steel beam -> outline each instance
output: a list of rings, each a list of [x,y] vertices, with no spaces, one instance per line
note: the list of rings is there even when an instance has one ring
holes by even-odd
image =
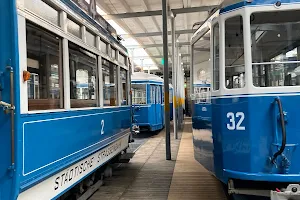
[[[159,44],[152,44],[142,45],[138,45],[126,46],[126,48],[134,49],[141,48],[145,48],[143,49],[150,48],[154,48],[161,47],[165,44],[161,43]],[[188,46],[191,44],[188,42],[179,42],[178,45],[178,46],[182,47],[180,46]],[[195,51],[210,51],[210,49],[208,48],[195,48]],[[171,43],[167,44],[170,46],[173,44]]]
[[[194,48],[194,51],[204,51],[209,52],[210,50],[210,48]]]
[[[141,48],[152,48],[161,47],[165,44],[163,43],[159,43],[161,44],[154,44],[138,45],[126,46],[126,48],[134,48],[132,49]],[[189,46],[190,44],[190,42],[180,42],[179,41],[178,46]],[[209,48],[196,48],[197,51],[209,51]],[[173,44],[171,43],[167,44],[170,46]]]
[[[108,20],[113,19],[121,19],[130,18],[145,17],[162,15],[162,10],[154,10],[154,11],[136,12],[131,12],[115,14],[103,15],[104,19]],[[193,7],[185,8],[171,9],[171,10],[174,15],[187,13],[200,12],[210,11],[212,9],[218,6],[219,5],[213,5],[211,6],[207,6]]]
[[[171,154],[170,135],[170,111],[169,92],[169,76],[168,57],[168,29],[167,31],[168,26],[167,22],[168,16],[167,4],[166,0],[162,0],[162,15],[163,35],[163,45],[164,65],[164,71],[163,69],[164,75],[164,97],[165,103],[165,127],[166,135],[165,133],[166,140],[165,138],[166,146],[166,160],[171,160]]]
[[[135,59],[146,59],[150,57],[155,59],[156,58],[163,58],[163,55],[150,55],[148,56],[136,56]],[[191,55],[189,54],[181,54],[182,57],[188,57]],[[172,57],[171,53],[170,55],[169,53],[169,57]]]
[[[137,37],[145,37],[158,36],[162,36],[162,32],[149,32],[147,33],[139,33],[129,34],[125,34],[121,35],[122,38]],[[182,35],[183,34],[192,34],[196,31],[193,29],[185,29],[181,30],[178,30],[174,33]],[[171,35],[171,31],[168,31],[168,35]],[[209,37],[204,38],[207,40],[209,40]]]

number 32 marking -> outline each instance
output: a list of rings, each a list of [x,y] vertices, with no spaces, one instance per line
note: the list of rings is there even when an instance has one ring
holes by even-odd
[[[243,112],[238,112],[234,114],[233,112],[228,112],[227,114],[227,118],[228,118],[230,123],[227,123],[227,129],[230,130],[245,130],[245,126],[241,126],[242,122],[243,122],[245,117]],[[238,122],[236,124],[236,118],[239,118]]]

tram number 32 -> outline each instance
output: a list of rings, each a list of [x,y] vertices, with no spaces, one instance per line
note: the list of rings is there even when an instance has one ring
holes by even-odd
[[[242,122],[244,121],[245,117],[244,113],[242,112],[232,113],[234,112],[228,112],[227,115],[228,120],[229,118],[229,123],[227,123],[227,129],[230,130],[245,130],[245,126],[242,126]]]

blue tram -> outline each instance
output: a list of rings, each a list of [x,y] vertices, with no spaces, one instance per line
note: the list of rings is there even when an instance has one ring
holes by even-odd
[[[201,84],[194,84],[194,93],[195,97],[193,105],[193,112],[192,116],[193,128],[196,129],[204,129],[207,127],[211,126],[211,110],[210,91],[210,84],[205,84],[199,83]]]
[[[164,115],[163,92],[163,79],[155,75],[141,72],[137,72],[132,75],[131,79],[133,112],[134,117],[134,124],[139,127],[141,131],[147,130],[148,131],[154,131],[162,129],[164,126]]]
[[[1,159],[0,166],[0,200],[26,200],[57,199],[74,187],[80,187],[75,195],[80,195],[85,187],[81,185],[83,179],[91,176],[95,177],[95,171],[117,156],[126,151],[129,142],[131,123],[131,108],[129,99],[130,71],[127,52],[114,35],[115,31],[95,12],[96,5],[85,3],[81,10],[79,5],[70,0],[56,1],[52,0],[1,0],[0,13],[1,22],[0,37],[0,150]]]
[[[300,195],[300,162],[299,158],[300,152],[300,136],[298,132],[300,128],[298,121],[300,110],[298,106],[300,90],[300,75],[299,71],[300,57],[300,38],[298,32],[300,25],[298,14],[300,14],[300,0],[246,0],[235,4],[226,6],[213,14],[194,35],[192,41],[193,57],[198,56],[195,47],[204,41],[199,38],[210,34],[211,41],[210,48],[212,87],[212,129],[200,133],[198,150],[207,156],[202,164],[214,173],[219,180],[228,185],[229,193],[251,194],[271,197],[271,199],[294,199]]]

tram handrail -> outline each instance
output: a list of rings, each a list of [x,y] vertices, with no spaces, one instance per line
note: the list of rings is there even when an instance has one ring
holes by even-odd
[[[274,162],[278,156],[282,154],[285,149],[286,145],[286,131],[284,115],[283,111],[282,106],[281,100],[277,97],[276,99],[275,97],[275,103],[276,101],[279,109],[280,117],[281,126],[282,130],[282,143],[280,149],[274,154],[272,159],[271,162],[274,163]]]

